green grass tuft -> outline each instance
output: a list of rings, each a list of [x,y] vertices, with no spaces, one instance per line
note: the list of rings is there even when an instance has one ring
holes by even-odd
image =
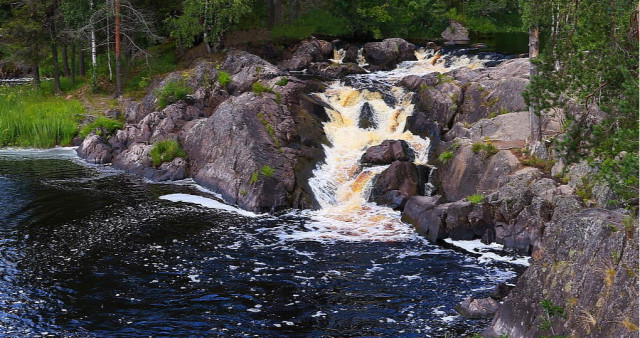
[[[445,164],[449,162],[453,157],[454,156],[453,152],[449,151],[445,151],[438,156],[438,160],[442,163]]]
[[[275,84],[275,85],[280,86],[286,86],[288,83],[288,79],[286,77],[282,77],[282,78],[278,80]]]
[[[169,162],[176,158],[181,157],[185,157],[186,153],[181,149],[177,141],[173,140],[164,140],[155,142],[149,154],[153,164],[156,167],[165,162]]]
[[[275,171],[273,168],[267,165],[260,167],[260,172],[263,176],[268,177],[268,178],[272,176]]]
[[[95,132],[97,135],[101,135],[105,136],[114,134],[118,130],[123,128],[124,123],[104,116],[98,116],[95,120],[81,128],[79,134],[82,138],[86,138],[91,132]]]
[[[490,157],[496,154],[499,150],[490,142],[478,142],[473,144],[472,143],[471,149],[475,154],[481,153],[483,154],[485,159]]]
[[[231,81],[231,77],[228,73],[223,71],[219,71],[217,76],[218,78],[218,83],[219,83],[221,87],[226,87]]]
[[[188,86],[178,81],[168,81],[165,85],[161,90],[156,91],[157,101],[159,108],[164,108],[169,105],[178,101],[183,100],[190,94],[191,90]]]
[[[467,197],[466,199],[473,204],[477,204],[483,201],[485,197],[483,195],[479,194],[475,194]]]
[[[258,82],[254,82],[252,85],[252,91],[256,94],[262,96],[263,93],[271,93],[275,95],[276,99],[275,98],[276,103],[280,103],[281,99],[281,94],[273,90],[273,89],[263,85]]]

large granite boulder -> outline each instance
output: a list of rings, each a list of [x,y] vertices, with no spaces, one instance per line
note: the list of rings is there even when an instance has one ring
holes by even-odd
[[[462,315],[469,318],[487,318],[492,316],[499,310],[500,304],[495,300],[491,298],[475,299],[471,297],[468,297],[462,301],[455,309]]]
[[[314,62],[325,62],[333,56],[334,47],[332,43],[322,40],[314,40],[302,41],[290,58],[282,63],[282,67],[287,70],[299,71],[307,68]]]
[[[459,106],[462,102],[463,93],[462,88],[458,82],[451,80],[443,80],[433,87],[426,85],[422,85],[418,91],[416,112],[407,119],[406,129],[417,135],[426,136],[427,132],[426,126],[431,122],[436,123],[441,130],[451,128]]]
[[[599,209],[588,209],[551,223],[545,233],[543,248],[531,265],[519,279],[516,286],[507,297],[494,318],[490,328],[484,333],[488,336],[535,337],[555,335],[577,337],[638,337],[638,234],[636,216],[626,216],[616,212]]]
[[[415,157],[414,153],[407,142],[402,140],[385,140],[380,145],[369,147],[362,156],[360,162],[364,165],[377,165],[390,164],[395,161],[413,161]]]
[[[364,45],[363,54],[366,60],[369,64],[371,70],[389,70],[395,68],[397,64],[403,61],[407,61],[416,60],[415,52],[416,46],[400,38],[391,38],[378,42],[369,42]]]
[[[102,136],[91,134],[85,138],[77,150],[78,156],[90,162],[97,164],[101,164],[110,163],[112,158],[111,147],[108,143]]]
[[[442,38],[445,39],[447,44],[459,43],[463,43],[468,42],[469,38],[469,33],[466,27],[456,21],[451,20],[449,25],[441,34]]]
[[[470,145],[462,145],[455,153],[453,158],[448,162],[446,168],[437,171],[436,181],[443,195],[449,201],[456,201],[477,193],[490,192],[498,188],[499,184],[499,179],[516,171],[520,164],[517,158],[509,151],[504,150],[498,151],[495,155],[488,157],[485,154],[473,152]]]
[[[291,81],[280,90],[281,94],[280,104],[276,95],[266,94],[245,93],[224,102],[214,113],[211,118],[195,121],[180,133],[180,139],[191,160],[190,166],[191,174],[195,181],[218,192],[228,201],[249,210],[264,211],[278,210],[291,207],[306,208],[315,208],[315,201],[308,185],[308,180],[317,160],[323,157],[321,142],[325,142],[320,120],[302,108],[300,102],[305,90],[305,83],[300,81]]]
[[[379,174],[373,179],[372,188],[369,200],[384,205],[390,205],[396,209],[403,209],[409,197],[421,194],[424,190],[423,185],[427,182],[428,176],[428,169],[423,166],[418,166],[411,162],[407,161],[395,161],[389,167]]]

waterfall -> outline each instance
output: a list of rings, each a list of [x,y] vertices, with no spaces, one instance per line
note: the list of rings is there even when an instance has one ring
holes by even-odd
[[[326,159],[314,171],[309,184],[322,209],[315,211],[305,211],[312,221],[306,226],[308,231],[291,234],[287,237],[318,240],[381,240],[386,241],[403,240],[414,235],[414,231],[400,220],[400,212],[368,201],[374,177],[390,165],[367,167],[360,166],[360,158],[369,147],[377,145],[386,140],[405,140],[415,152],[415,164],[427,164],[430,141],[405,130],[406,120],[414,111],[413,94],[394,84],[407,75],[449,71],[455,68],[466,67],[473,68],[482,67],[484,61],[463,55],[444,57],[432,50],[421,49],[416,52],[417,61],[405,62],[392,71],[380,72],[351,76],[340,82],[331,83],[326,91],[315,95],[330,106],[326,109],[329,119],[324,125],[324,130],[330,143],[325,149]],[[370,120],[365,127],[359,121],[365,117]],[[336,51],[336,59],[342,55],[342,51]]]

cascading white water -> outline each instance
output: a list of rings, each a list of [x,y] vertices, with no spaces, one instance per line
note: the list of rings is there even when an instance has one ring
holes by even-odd
[[[331,84],[325,92],[316,95],[331,107],[326,109],[330,120],[324,124],[324,130],[331,145],[325,148],[326,160],[314,170],[314,175],[309,183],[320,206],[321,210],[305,212],[313,220],[306,225],[309,231],[290,233],[288,238],[320,240],[347,240],[351,241],[372,240],[392,241],[403,240],[415,236],[414,230],[400,221],[400,212],[368,201],[373,178],[389,166],[361,167],[359,161],[367,148],[380,144],[383,140],[405,140],[411,147],[416,155],[415,164],[427,164],[430,141],[405,130],[406,118],[413,114],[414,106],[412,100],[414,94],[394,85],[397,81],[410,74],[424,74],[432,72],[446,72],[455,68],[466,67],[475,68],[482,67],[484,61],[464,56],[449,61],[450,67],[446,67],[445,63],[435,52],[422,49],[415,53],[418,61],[404,62],[392,71],[371,73],[359,76],[360,83],[376,83],[372,86],[366,85],[361,88],[351,87],[339,82]],[[361,112],[366,103],[371,109],[375,127],[364,129],[358,126]],[[337,50],[335,58],[344,54]]]

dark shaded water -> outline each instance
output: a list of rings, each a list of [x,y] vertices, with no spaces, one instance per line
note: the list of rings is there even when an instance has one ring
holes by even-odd
[[[483,296],[499,281],[512,280],[515,276],[514,267],[505,263],[479,263],[475,257],[430,245],[418,237],[402,242],[340,242],[329,244],[312,241],[293,241],[282,239],[284,234],[303,230],[304,218],[293,216],[249,218],[213,209],[158,199],[161,195],[178,192],[202,195],[195,187],[147,183],[118,172],[82,165],[67,152],[0,152],[0,336],[54,335],[59,336],[281,336],[457,336],[480,331],[488,322],[484,320],[467,320],[455,315],[452,307],[468,295]]]

